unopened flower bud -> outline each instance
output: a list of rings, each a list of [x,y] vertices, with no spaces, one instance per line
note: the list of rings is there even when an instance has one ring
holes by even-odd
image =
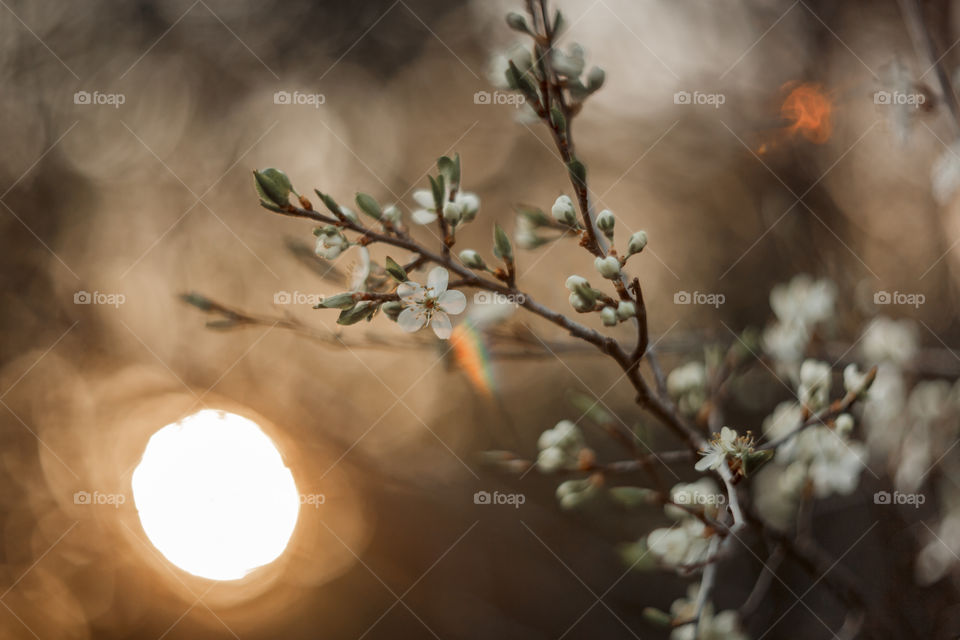
[[[616,279],[620,274],[620,263],[618,258],[614,256],[608,256],[604,258],[596,257],[594,264],[596,269],[604,278],[611,279]]]
[[[479,198],[474,193],[462,193],[457,197],[457,201],[460,206],[463,222],[470,222],[475,218],[479,210],[480,202]]]
[[[601,320],[605,326],[614,326],[618,323],[617,312],[613,307],[608,306],[604,308],[601,312]]]
[[[561,195],[556,200],[552,207],[551,211],[554,218],[561,223],[572,227],[576,222],[576,211],[573,202],[569,196]]]
[[[485,269],[486,265],[484,260],[482,258],[475,250],[466,249],[460,252],[459,257],[462,263],[469,268],[474,269]]]
[[[448,224],[455,227],[460,221],[462,217],[462,212],[460,207],[458,204],[451,202],[447,202],[443,208],[443,217],[445,221]]]
[[[648,238],[647,234],[643,229],[632,234],[628,242],[628,254],[631,255],[639,253],[647,246]]]
[[[588,281],[584,278],[580,276],[576,275],[572,275],[567,278],[565,285],[567,289],[571,291],[575,291],[581,287],[589,286]]]
[[[852,432],[854,425],[854,420],[852,416],[846,413],[838,415],[835,421],[835,430],[838,435],[843,436],[847,436]]]
[[[626,320],[636,315],[636,308],[634,302],[625,301],[621,301],[617,307],[616,314],[619,320]]]
[[[596,221],[598,229],[600,229],[608,239],[612,240],[614,234],[615,218],[613,213],[609,209],[605,209],[599,213]]]
[[[590,301],[586,299],[578,293],[575,292],[570,294],[569,301],[572,307],[579,312],[588,312],[594,309],[594,302]]]

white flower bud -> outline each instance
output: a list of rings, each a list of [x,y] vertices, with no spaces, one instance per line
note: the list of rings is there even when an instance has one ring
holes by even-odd
[[[569,196],[561,195],[556,200],[552,207],[551,211],[554,218],[559,222],[567,225],[572,226],[576,223],[576,211],[573,202]]]
[[[634,302],[625,301],[621,301],[618,305],[616,313],[618,318],[621,320],[626,320],[636,315],[636,308]]]
[[[467,249],[460,252],[459,257],[465,266],[472,269],[484,269],[486,266],[484,261],[480,255],[474,250]]]
[[[605,326],[615,326],[618,322],[617,313],[615,308],[608,306],[601,311],[601,320]]]
[[[852,416],[846,413],[838,415],[835,421],[835,427],[836,433],[842,437],[849,435],[852,431],[854,426],[854,420]]]
[[[544,473],[552,473],[562,468],[567,461],[566,457],[562,450],[554,447],[550,447],[540,451],[536,464],[539,470]]]
[[[631,255],[639,253],[647,246],[648,238],[647,234],[643,229],[632,234],[628,242],[628,254]]]
[[[580,276],[576,275],[570,275],[566,281],[565,285],[567,289],[571,291],[576,291],[579,287],[589,286],[588,281],[584,278]]]
[[[480,200],[474,193],[464,192],[458,194],[456,199],[460,207],[464,222],[470,222],[475,218],[479,210]]]
[[[569,297],[569,302],[574,309],[579,312],[588,312],[594,309],[594,303],[586,299],[577,293],[571,293]]]
[[[594,264],[596,269],[604,278],[611,279],[616,279],[620,274],[620,263],[618,258],[614,256],[608,256],[604,258],[596,257]]]
[[[615,218],[614,214],[609,209],[605,209],[599,213],[596,220],[597,228],[601,230],[607,238],[612,240],[614,234]]]
[[[451,202],[447,202],[443,208],[443,217],[445,221],[448,224],[455,227],[460,221],[462,217],[462,212],[460,207],[458,204]]]

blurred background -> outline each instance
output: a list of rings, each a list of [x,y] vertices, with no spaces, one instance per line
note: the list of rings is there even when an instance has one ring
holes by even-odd
[[[493,363],[501,403],[479,395],[430,340],[414,342],[384,318],[342,331],[357,346],[342,349],[269,325],[217,333],[177,295],[192,290],[253,314],[295,318],[323,333],[335,331],[335,317],[296,300],[343,290],[322,267],[291,248],[311,245],[311,225],[258,208],[250,170],[280,166],[304,195],[318,188],[347,203],[359,189],[409,211],[438,155],[460,152],[465,189],[481,196],[481,214],[457,241],[488,256],[493,221],[513,229],[516,202],[547,208],[570,186],[547,132],[512,105],[476,97],[491,91],[491,57],[517,42],[502,16],[521,7],[507,1],[372,0],[361,2],[142,1],[4,1],[0,7],[2,275],[0,506],[0,636],[12,638],[659,637],[639,614],[646,605],[668,608],[687,582],[666,573],[626,573],[616,545],[634,540],[663,518],[561,513],[553,494],[557,482],[534,471],[521,479],[484,468],[479,451],[508,448],[532,458],[539,433],[577,412],[563,400],[568,389],[596,396],[630,423],[645,424],[616,368],[587,351]],[[957,344],[959,129],[948,88],[960,54],[957,6],[944,0],[922,4],[938,57],[936,68],[893,1],[759,0],[704,3],[655,0],[559,1],[570,31],[608,78],[573,125],[596,205],[616,212],[621,233],[645,228],[651,245],[631,266],[643,283],[653,331],[668,369],[702,353],[690,345],[705,337],[729,345],[735,333],[769,319],[769,288],[802,272],[835,279],[842,294],[836,339],[853,341],[879,290],[922,293],[927,304],[883,310],[920,320],[922,344],[941,353],[938,373],[954,377],[960,366],[948,349]],[[119,507],[74,504],[77,490],[129,493],[130,474],[154,430],[204,406],[255,416],[278,444],[301,490],[326,494],[324,506],[304,510],[288,551],[275,565],[238,584],[205,582],[170,566],[145,539],[131,499]],[[954,637],[960,618],[953,589],[910,587],[894,569],[911,563],[915,522],[888,520],[842,560],[921,637]],[[590,276],[590,257],[570,244],[553,244],[519,256],[520,285],[553,309],[568,309],[563,282],[571,272]],[[837,522],[872,522],[864,503],[850,497],[817,506],[817,537],[839,557],[857,537]],[[778,572],[796,593],[775,585],[770,599],[785,611],[799,597],[833,630],[845,613],[828,593],[788,565]],[[826,627],[803,605],[782,617],[760,614],[750,622],[754,638],[828,637]],[[474,504],[480,490],[524,494],[521,508]],[[545,322],[517,313],[513,321],[546,340],[565,340]],[[674,304],[679,291],[723,294],[718,306]],[[736,608],[751,588],[731,578],[717,605]],[[595,431],[587,437],[602,459],[621,455]],[[784,393],[759,385],[756,405],[769,410]],[[883,100],[883,93],[924,97],[907,104]],[[730,575],[761,564],[747,554]],[[651,446],[676,447],[653,429]],[[355,258],[347,253],[336,265],[343,273]]]

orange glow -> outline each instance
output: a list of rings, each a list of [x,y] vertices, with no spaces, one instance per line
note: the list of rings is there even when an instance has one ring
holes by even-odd
[[[791,90],[781,108],[781,115],[792,123],[787,129],[788,133],[801,135],[811,142],[818,144],[823,144],[829,139],[832,133],[832,100],[822,89],[818,84],[800,84]]]
[[[481,338],[476,330],[468,322],[455,326],[450,337],[450,342],[456,364],[464,371],[474,387],[484,395],[490,397],[493,393],[493,383],[488,356]]]

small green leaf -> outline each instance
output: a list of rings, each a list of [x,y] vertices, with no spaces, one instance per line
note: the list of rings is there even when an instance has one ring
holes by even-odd
[[[207,312],[212,309],[212,302],[207,298],[201,294],[193,292],[182,294],[180,297],[182,301],[195,307],[203,311]]]
[[[551,218],[540,209],[533,206],[521,204],[517,204],[515,207],[516,212],[524,218],[535,228],[537,228],[551,225]]]
[[[552,105],[550,112],[550,116],[551,122],[556,129],[562,132],[566,132],[566,120],[561,110],[557,105]]]
[[[510,28],[516,31],[524,33],[531,34],[530,30],[524,17],[522,14],[515,12],[509,12],[506,16],[506,21]]]
[[[435,209],[438,214],[442,214],[443,208],[445,201],[445,186],[444,177],[441,173],[436,179],[432,176],[428,176],[430,182],[435,204]]]
[[[274,168],[268,168],[261,171],[253,171],[256,191],[263,202],[282,208],[288,206],[288,198],[290,193],[296,193],[289,179],[284,172]]]
[[[564,30],[566,26],[565,21],[561,12],[557,10],[554,16],[552,31],[553,35],[556,36]]]
[[[333,308],[345,310],[348,309],[353,308],[356,303],[353,292],[345,292],[325,297],[322,301],[313,308]]]
[[[378,202],[371,196],[361,192],[356,193],[356,204],[363,212],[375,219],[380,220],[382,216],[382,210]]]
[[[440,157],[437,162],[437,166],[440,174],[444,176],[448,185],[452,188],[458,187],[460,182],[460,163],[459,154],[456,154],[454,160],[447,156]]]
[[[497,257],[507,261],[513,261],[513,253],[511,244],[507,235],[499,224],[500,223],[495,223],[494,236],[494,253]]]
[[[398,263],[388,256],[385,262],[385,270],[398,282],[402,283],[408,281],[407,273]]]
[[[364,301],[351,308],[342,310],[336,322],[341,325],[350,325],[355,324],[363,320],[369,320],[377,310],[377,305],[370,301]]]
[[[334,214],[338,218],[340,218],[341,214],[340,208],[336,201],[329,195],[315,189],[315,192],[330,212]]]

